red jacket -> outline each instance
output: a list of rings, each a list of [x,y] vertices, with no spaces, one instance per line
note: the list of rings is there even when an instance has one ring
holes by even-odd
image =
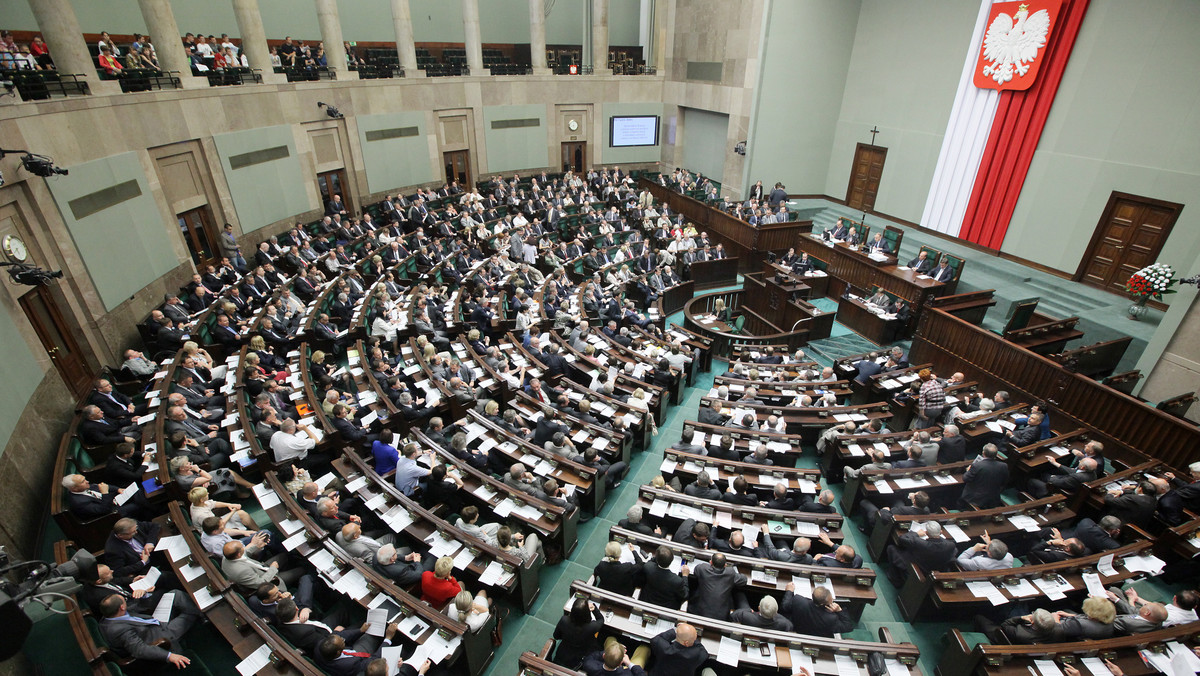
[[[443,608],[448,601],[453,598],[461,591],[461,587],[453,576],[443,579],[439,578],[431,571],[426,571],[422,573],[421,586],[421,599],[436,608]]]

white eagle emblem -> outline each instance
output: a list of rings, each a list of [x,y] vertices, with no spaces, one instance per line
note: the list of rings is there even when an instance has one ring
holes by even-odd
[[[982,74],[1001,84],[1012,80],[1014,76],[1024,76],[1030,69],[1029,63],[1035,61],[1039,49],[1045,45],[1050,26],[1050,15],[1044,8],[1029,16],[1027,4],[1021,4],[1015,14],[1015,20],[1003,11],[993,20],[987,31],[984,42],[983,58],[991,63],[983,67]]]

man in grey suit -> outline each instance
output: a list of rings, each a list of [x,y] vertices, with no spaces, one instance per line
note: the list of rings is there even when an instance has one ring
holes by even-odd
[[[980,570],[998,570],[1012,568],[1014,564],[1014,558],[1005,543],[997,539],[991,539],[985,532],[982,543],[978,543],[962,552],[958,557],[956,561],[960,569],[965,571]]]
[[[393,544],[395,535],[388,533],[376,539],[363,534],[361,526],[357,523],[347,523],[335,536],[336,542],[344,548],[351,556],[368,563],[374,561],[377,553],[384,544]]]
[[[377,571],[391,579],[403,588],[420,581],[423,572],[433,569],[432,560],[424,560],[419,552],[413,552],[407,548],[400,550],[390,543],[381,546],[375,554],[373,566]]]
[[[1136,609],[1128,599],[1130,592],[1123,592],[1117,587],[1110,587],[1107,591],[1107,596],[1114,604],[1118,613],[1113,623],[1115,633],[1119,635],[1129,635],[1154,631],[1160,629],[1168,616],[1165,606],[1160,603],[1148,603]]]
[[[697,585],[690,598],[688,609],[690,613],[719,620],[727,620],[734,605],[734,588],[748,585],[748,579],[733,567],[728,565],[724,554],[718,553],[713,555],[711,562],[700,562],[691,573],[696,577]]]
[[[730,617],[731,621],[748,626],[788,632],[793,631],[793,625],[789,619],[778,614],[779,606],[777,601],[771,596],[764,596],[760,601],[757,613],[749,607],[739,608],[733,611]]]
[[[296,584],[304,572],[300,569],[282,570],[281,561],[287,557],[286,553],[274,557],[264,564],[252,559],[261,544],[256,544],[257,536],[249,548],[235,540],[225,544],[222,551],[224,559],[221,563],[221,569],[229,581],[248,590],[255,590],[263,583],[275,583],[281,592],[287,592],[287,583]]]
[[[758,554],[760,558],[787,563],[794,563],[808,565],[813,564],[813,559],[809,552],[812,542],[808,537],[796,537],[791,548],[777,548],[769,537],[764,537],[764,543],[759,546]]]
[[[200,618],[198,611],[186,610],[165,624],[155,619],[132,615],[128,612],[125,598],[119,594],[114,594],[101,601],[100,609],[104,619],[100,622],[100,631],[107,643],[120,655],[132,657],[136,659],[157,662],[168,662],[179,670],[189,666],[190,660],[182,655],[151,644],[161,639],[166,639],[177,645],[179,640]]]

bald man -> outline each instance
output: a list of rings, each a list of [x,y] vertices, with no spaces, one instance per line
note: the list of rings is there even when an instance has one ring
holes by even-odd
[[[651,640],[650,651],[654,659],[654,672],[656,676],[695,676],[701,665],[709,659],[709,652],[698,642],[696,628],[686,623],[680,623],[673,628],[660,633]],[[633,660],[636,664],[641,649],[635,652]]]
[[[1135,598],[1137,593],[1122,592],[1118,587],[1110,587],[1107,591],[1108,598],[1114,603],[1118,614],[1113,622],[1114,631],[1120,635],[1129,635],[1154,631],[1162,628],[1163,624],[1167,619],[1168,613],[1165,606],[1160,603],[1147,603],[1136,609],[1129,599]]]

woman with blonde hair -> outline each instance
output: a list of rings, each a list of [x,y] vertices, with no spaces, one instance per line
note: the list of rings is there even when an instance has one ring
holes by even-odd
[[[196,527],[208,517],[217,515],[215,510],[221,510],[224,514],[219,517],[222,526],[228,529],[234,529],[242,533],[229,532],[231,536],[241,536],[250,535],[259,528],[253,519],[242,507],[240,503],[228,503],[212,499],[207,488],[194,485],[187,495],[190,506],[190,517],[192,524]]]
[[[641,388],[637,388],[632,394],[627,402],[630,407],[643,411],[648,411],[648,404],[646,401],[646,392]]]
[[[432,571],[423,571],[421,579],[421,600],[438,609],[443,608],[450,599],[455,597],[462,589],[458,581],[452,576],[453,568],[453,559],[447,555],[437,559]]]
[[[446,615],[452,620],[464,622],[472,632],[477,631],[486,623],[490,615],[489,600],[484,590],[480,590],[474,598],[468,590],[462,590],[454,597],[454,601],[447,609]]]
[[[724,299],[718,298],[713,301],[713,313],[719,321],[729,324],[732,320],[731,311],[727,308]]]

